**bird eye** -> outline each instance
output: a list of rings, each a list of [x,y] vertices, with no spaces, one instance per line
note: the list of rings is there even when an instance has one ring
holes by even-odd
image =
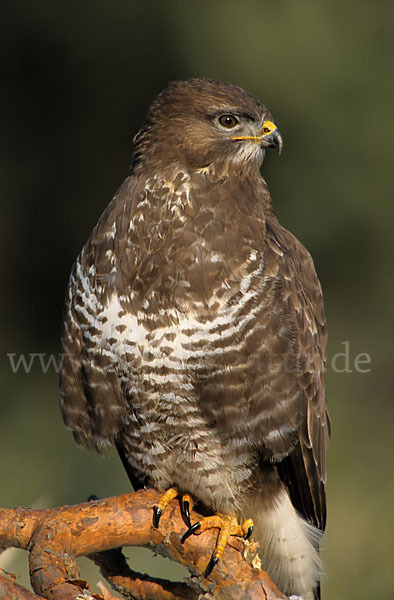
[[[236,116],[229,114],[224,114],[219,117],[218,121],[221,126],[226,128],[227,129],[231,129],[235,127],[235,126],[239,124],[239,120]]]

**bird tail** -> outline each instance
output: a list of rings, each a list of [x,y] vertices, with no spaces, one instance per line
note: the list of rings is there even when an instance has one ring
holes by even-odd
[[[274,501],[269,504],[256,495],[248,509],[248,514],[254,518],[254,538],[260,542],[260,556],[263,569],[267,571],[273,580],[283,592],[303,597],[304,600],[316,600],[320,597],[319,582],[323,572],[319,554],[319,542],[322,534],[317,528],[308,523],[301,517],[292,504],[287,491],[282,488],[275,497]]]

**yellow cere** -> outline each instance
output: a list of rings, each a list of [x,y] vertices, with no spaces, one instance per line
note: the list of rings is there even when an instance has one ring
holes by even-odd
[[[270,134],[277,129],[277,126],[272,122],[268,120],[263,123],[262,130],[263,137]]]

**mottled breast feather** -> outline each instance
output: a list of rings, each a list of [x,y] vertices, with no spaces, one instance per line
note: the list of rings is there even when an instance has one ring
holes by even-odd
[[[64,417],[79,442],[105,449],[126,428],[131,436],[130,413],[134,414],[139,437],[142,419],[149,419],[150,429],[155,419],[171,421],[166,408],[162,417],[155,411],[163,405],[165,394],[180,394],[178,403],[189,402],[191,389],[202,425],[221,435],[225,448],[241,454],[241,441],[259,450],[264,460],[281,461],[298,443],[303,451],[323,445],[315,437],[321,433],[320,420],[325,420],[324,395],[325,326],[320,288],[310,256],[298,241],[280,226],[269,206],[269,195],[264,183],[228,180],[214,184],[203,174],[188,175],[180,171],[171,182],[159,176],[144,181],[127,179],[103,215],[77,260],[72,273],[63,340],[65,356],[61,381]],[[324,473],[321,457],[314,457],[317,463]],[[151,403],[153,413],[144,414]]]

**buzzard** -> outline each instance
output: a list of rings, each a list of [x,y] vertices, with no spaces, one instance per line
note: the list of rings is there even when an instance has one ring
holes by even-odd
[[[64,356],[60,377],[60,402],[64,421],[78,443],[102,451],[114,444],[135,489],[149,485],[165,492],[154,511],[153,524],[158,527],[161,512],[177,494],[190,527],[183,538],[211,527],[219,528],[218,542],[206,571],[207,576],[221,555],[230,535],[254,535],[260,543],[262,565],[283,591],[310,599],[319,598],[319,540],[326,521],[325,483],[329,422],[325,398],[326,327],[321,289],[310,254],[295,237],[280,225],[272,209],[270,194],[259,171],[267,148],[282,148],[282,138],[268,109],[243,89],[205,78],[173,82],[156,98],[134,140],[135,150],[132,170],[105,211],[73,266],[66,301],[62,343]],[[190,526],[191,499],[197,500],[207,516]]]

